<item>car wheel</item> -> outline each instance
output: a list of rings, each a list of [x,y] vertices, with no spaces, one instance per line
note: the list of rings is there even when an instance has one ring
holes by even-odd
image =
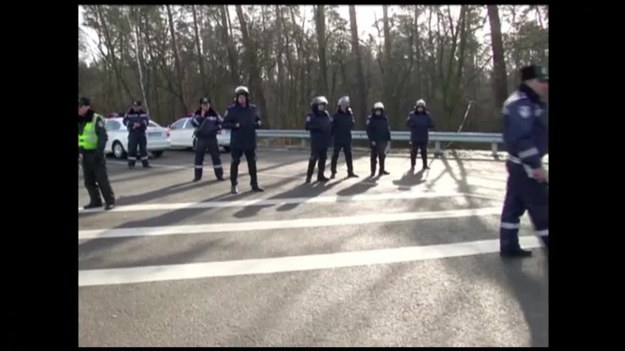
[[[118,159],[122,159],[122,158],[126,157],[126,153],[122,145],[119,141],[115,141],[113,144],[112,149],[114,157]]]

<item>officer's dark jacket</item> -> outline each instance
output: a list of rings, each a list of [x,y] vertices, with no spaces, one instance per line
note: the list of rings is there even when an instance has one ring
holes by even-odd
[[[101,153],[104,152],[105,147],[108,140],[108,135],[105,126],[106,121],[102,118],[96,123],[95,128],[96,135],[98,136],[98,142],[97,151]],[[93,110],[89,109],[84,116],[78,116],[78,134],[81,135],[87,122],[93,122],[93,116],[95,112]]]
[[[195,135],[200,138],[216,138],[217,132],[222,129],[223,120],[219,114],[211,107],[203,117],[201,109],[196,111],[193,116],[191,120],[191,124],[196,128]]]
[[[231,149],[249,150],[255,149],[257,146],[256,129],[260,128],[262,124],[256,105],[247,103],[249,104],[247,106],[243,106],[237,103],[229,105],[224,115],[223,128],[231,130],[231,141],[230,145]],[[235,127],[238,122],[239,127]]]
[[[311,148],[319,148],[321,149],[329,147],[332,136],[332,118],[327,111],[321,111],[314,109],[306,117],[305,129],[310,132]]]
[[[426,109],[422,112],[418,112],[416,109],[412,112],[411,112],[406,121],[406,126],[410,129],[411,135],[411,143],[427,143],[429,139],[429,129],[433,128],[433,122],[431,117],[429,113]]]
[[[366,130],[369,141],[382,142],[391,140],[391,136],[390,129],[387,116],[383,113],[382,115],[378,116],[373,113],[367,117],[367,126]]]
[[[347,144],[351,143],[352,139],[351,131],[355,124],[355,122],[350,108],[345,113],[339,108],[337,112],[332,116],[332,133],[334,144]]]
[[[548,153],[548,137],[547,106],[529,86],[522,84],[505,102],[503,108],[503,135],[504,143],[508,153],[513,157],[520,158],[523,163],[528,165],[532,168],[537,168],[541,167],[541,158]]]
[[[128,111],[127,111],[123,119],[123,123],[127,128],[129,132],[134,133],[145,133],[146,130],[149,123],[149,117],[146,112],[142,109],[137,112],[135,112],[132,108]],[[133,129],[134,123],[139,123],[140,127]]]

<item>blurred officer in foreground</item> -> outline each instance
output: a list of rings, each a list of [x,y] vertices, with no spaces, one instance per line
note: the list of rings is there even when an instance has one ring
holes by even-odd
[[[108,178],[105,160],[105,155],[104,151],[108,138],[105,126],[105,121],[104,117],[94,112],[91,108],[90,99],[81,96],[78,101],[78,145],[82,158],[83,175],[86,188],[89,194],[90,202],[83,209],[102,207],[102,200],[100,196],[100,190],[106,203],[105,209],[109,210],[115,207],[115,197]]]
[[[223,128],[231,129],[231,150],[232,160],[230,172],[231,188],[231,193],[238,194],[238,168],[242,155],[245,154],[246,159],[251,180],[251,186],[253,191],[260,192],[265,191],[258,184],[256,162],[256,152],[257,144],[256,129],[261,128],[261,120],[258,114],[257,107],[249,102],[249,90],[244,86],[240,86],[235,89],[235,102],[227,108],[224,117]]]
[[[406,125],[410,130],[411,134],[411,148],[410,152],[411,168],[411,172],[413,172],[415,167],[417,153],[420,149],[423,165],[422,169],[428,169],[427,162],[427,146],[429,139],[429,129],[433,128],[433,123],[429,111],[426,110],[426,104],[423,99],[419,99],[416,103],[414,111],[410,113],[409,117],[407,118]]]
[[[333,153],[331,161],[331,178],[334,179],[337,171],[337,163],[340,151],[343,150],[348,170],[348,177],[358,177],[353,170],[353,163],[351,146],[352,140],[352,136],[351,131],[355,124],[352,111],[350,107],[350,100],[349,96],[344,96],[339,99],[337,112],[333,115],[332,120]]]
[[[367,134],[370,144],[371,156],[371,177],[375,176],[377,160],[379,160],[380,167],[379,176],[391,174],[385,170],[385,163],[386,151],[388,144],[391,140],[391,136],[388,119],[384,112],[384,106],[382,102],[377,102],[373,105],[372,114],[367,117]]]
[[[314,171],[315,165],[318,161],[318,170],[317,181],[321,182],[325,182],[329,180],[324,174],[327,157],[327,152],[332,136],[331,132],[332,124],[332,118],[326,110],[328,102],[324,96],[319,96],[314,98],[311,104],[311,111],[306,117],[305,129],[310,132],[310,139],[311,155],[309,161],[306,179],[306,183],[310,183]]]
[[[549,245],[549,218],[548,214],[549,200],[547,181],[548,177],[541,161],[542,157],[548,153],[548,139],[547,108],[546,104],[542,99],[548,94],[548,74],[546,68],[534,65],[521,68],[521,76],[522,84],[505,102],[503,108],[503,120],[504,124],[503,137],[505,146],[509,154],[506,164],[508,175],[506,195],[501,218],[500,239],[500,256],[505,257],[529,257],[533,252],[521,249],[518,235],[520,218],[527,209],[537,235],[541,238],[547,250]]]
[[[128,168],[134,168],[137,157],[137,146],[139,147],[141,159],[144,168],[150,168],[148,161],[147,146],[147,139],[146,132],[149,122],[149,118],[146,112],[142,109],[142,105],[141,101],[135,100],[132,105],[132,107],[125,115],[123,119],[123,123],[127,128],[129,132],[128,137]]]
[[[223,169],[220,157],[217,135],[222,129],[223,118],[215,111],[211,105],[211,99],[207,97],[200,98],[200,109],[196,111],[190,123],[195,127],[194,135],[196,139],[195,153],[194,182],[201,180],[203,171],[203,162],[207,148],[210,153],[215,174],[218,180],[223,181]]]

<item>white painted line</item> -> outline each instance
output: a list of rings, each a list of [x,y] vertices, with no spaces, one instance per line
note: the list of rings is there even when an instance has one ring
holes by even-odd
[[[125,284],[232,276],[329,269],[427,260],[495,253],[499,251],[499,239],[426,246],[421,246],[326,254],[228,261],[171,265],[108,269],[85,270],[79,271],[79,287],[90,286]],[[536,248],[541,246],[539,239],[532,236],[522,236],[519,241],[524,248]]]
[[[356,201],[375,201],[401,199],[434,198],[443,197],[466,196],[470,196],[470,194],[451,192],[430,193],[414,192],[398,192],[396,193],[370,194],[362,194],[351,196],[325,196],[269,199],[259,199],[243,201],[213,201],[194,203],[174,203],[148,204],[119,206],[108,212],[156,211],[190,209],[237,207],[277,205],[313,203],[336,203]],[[104,208],[91,209],[85,210],[79,207],[78,212],[83,213],[104,212]]]
[[[443,211],[421,212],[386,213],[339,217],[324,217],[295,219],[291,220],[255,221],[224,223],[191,225],[149,227],[85,230],[79,231],[78,236],[79,240],[89,239],[172,235],[253,231],[294,228],[306,228],[345,225],[360,225],[364,224],[431,219],[439,219],[501,214],[501,207],[491,207],[490,208],[468,209]]]

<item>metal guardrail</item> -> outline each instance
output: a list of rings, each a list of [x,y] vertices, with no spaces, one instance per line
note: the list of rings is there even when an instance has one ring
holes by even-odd
[[[493,156],[497,158],[498,144],[503,143],[502,134],[496,133],[483,133],[461,132],[429,132],[430,141],[435,142],[435,154],[440,155],[444,153],[440,142],[486,143],[490,143]],[[257,137],[272,138],[287,138],[300,139],[304,140],[309,139],[309,132],[304,130],[292,130],[278,129],[266,130],[261,129],[257,130]],[[410,141],[410,131],[391,131],[391,137],[393,141]],[[365,130],[352,130],[352,138],[355,140],[368,140],[367,135]]]

